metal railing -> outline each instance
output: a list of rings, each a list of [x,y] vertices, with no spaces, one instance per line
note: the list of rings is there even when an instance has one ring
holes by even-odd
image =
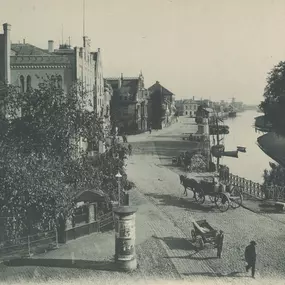
[[[285,187],[282,187],[274,185],[262,185],[259,183],[254,182],[238,176],[231,173],[228,173],[228,175],[221,175],[221,172],[220,175],[220,179],[225,182],[238,187],[242,190],[243,193],[261,200],[266,199],[271,199],[277,201],[285,201]]]
[[[56,229],[51,231],[45,232],[33,235],[30,235],[13,239],[5,240],[0,243],[0,259],[15,257],[30,257],[37,253],[41,253],[54,248],[58,248],[58,233]]]

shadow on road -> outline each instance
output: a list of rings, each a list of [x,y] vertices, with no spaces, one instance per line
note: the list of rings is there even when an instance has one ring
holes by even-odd
[[[188,240],[183,238],[169,237],[161,237],[153,236],[153,238],[159,239],[165,242],[166,245],[172,250],[195,250],[196,252],[196,247],[191,244]],[[169,256],[168,258],[170,258]]]
[[[173,196],[168,194],[164,194],[148,193],[149,194],[145,194],[145,196],[153,198],[159,200],[160,204],[170,206],[174,206],[183,208],[187,208],[185,210],[191,211],[208,212],[214,212],[216,209],[215,205],[211,204],[205,204],[201,205],[197,203],[193,199],[193,198],[190,200],[186,200],[179,197]]]
[[[16,267],[17,266],[36,266],[49,267],[72,268],[89,269],[107,271],[118,271],[114,262],[112,261],[102,261],[83,260],[61,259],[51,259],[21,258],[19,259],[15,259],[7,261],[5,261],[3,265]]]
[[[174,140],[176,141],[146,141],[132,142],[133,152],[135,154],[143,153],[145,155],[153,154],[154,152],[160,157],[164,157],[164,158],[168,157],[170,158],[178,156],[181,152],[195,150],[198,146],[198,142],[180,141]]]
[[[243,272],[234,271],[227,274],[207,272],[195,272],[188,274],[184,274],[182,275],[189,276],[204,276],[220,278],[223,277],[230,277],[245,278],[249,278],[253,279],[249,276],[245,276],[245,273]]]

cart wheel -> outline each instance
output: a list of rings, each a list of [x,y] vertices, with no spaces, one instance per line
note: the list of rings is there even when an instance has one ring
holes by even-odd
[[[191,230],[192,241],[195,242],[196,240],[196,234],[195,230]]]
[[[242,205],[243,197],[242,193],[235,185],[234,188],[229,198],[231,203],[230,204],[231,207],[235,209],[239,208]]]
[[[223,193],[218,193],[216,196],[216,205],[221,212],[224,212],[228,210],[230,205],[230,201],[228,197],[228,196]]]
[[[204,249],[205,244],[204,243],[203,239],[200,235],[199,237],[198,235],[197,240],[199,247],[199,249],[202,249],[200,250]]]
[[[195,192],[195,196],[194,197],[197,203],[202,204],[205,202],[205,197],[204,193],[202,189],[198,189],[200,190]]]

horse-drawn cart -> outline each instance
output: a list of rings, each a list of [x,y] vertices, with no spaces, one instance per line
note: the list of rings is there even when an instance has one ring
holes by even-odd
[[[237,187],[233,187],[224,184],[219,181],[218,177],[213,176],[207,177],[204,176],[200,182],[195,181],[195,179],[184,178],[184,179],[180,178],[181,182],[185,189],[190,188],[194,193],[194,197],[197,203],[202,204],[206,201],[206,196],[208,196],[211,202],[216,204],[217,208],[222,212],[226,211],[231,207],[235,209],[241,206],[243,198],[242,193]]]
[[[194,229],[191,230],[192,242],[197,243],[200,249],[202,249],[206,246],[204,245],[207,244],[216,245],[216,240],[217,230],[213,229],[206,220],[201,220],[199,221],[193,221],[193,225]]]

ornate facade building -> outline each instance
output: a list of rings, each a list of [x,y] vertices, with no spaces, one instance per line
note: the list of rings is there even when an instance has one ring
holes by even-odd
[[[61,44],[57,50],[54,46],[54,41],[49,40],[47,44],[47,49],[40,48],[26,42],[20,43],[11,43],[10,36],[12,26],[6,23],[3,25],[4,33],[0,35],[0,82],[11,84],[20,88],[21,92],[25,92],[30,88],[36,88],[40,82],[48,77],[55,80],[59,87],[61,87],[67,93],[74,82],[82,82],[88,97],[88,101],[91,103],[87,110],[91,111],[96,110],[99,114],[104,104],[104,99],[105,89],[102,70],[102,64],[101,60],[100,49],[96,52],[91,52],[91,43],[87,36],[83,37],[83,47],[76,47],[72,48],[69,44]],[[81,141],[79,147],[86,150],[88,145],[86,141]]]
[[[112,120],[119,131],[119,133],[137,133],[146,131],[148,128],[148,90],[144,86],[144,78],[142,73],[137,77],[124,77],[121,73],[121,77],[115,78],[106,78],[107,83],[109,83],[113,90],[112,106],[111,111]]]

